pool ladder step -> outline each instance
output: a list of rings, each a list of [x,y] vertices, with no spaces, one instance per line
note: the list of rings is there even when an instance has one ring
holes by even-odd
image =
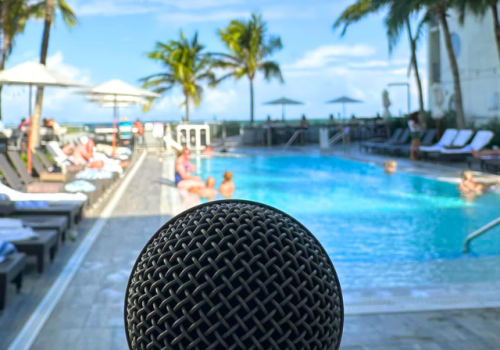
[[[469,251],[470,242],[474,239],[481,235],[500,223],[500,217],[498,217],[498,218],[487,224],[481,228],[473,232],[467,236],[464,242],[463,247],[463,253],[467,254]]]

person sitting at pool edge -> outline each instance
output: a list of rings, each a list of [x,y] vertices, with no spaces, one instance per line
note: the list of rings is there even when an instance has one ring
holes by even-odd
[[[190,171],[195,171],[196,169],[195,165],[189,162],[190,151],[184,147],[183,150],[180,152],[178,154],[175,165],[175,180],[176,186],[180,189],[184,189],[188,190],[193,187],[205,187],[203,180],[199,177],[190,174]]]
[[[214,177],[209,177],[206,182],[206,186],[202,187],[191,187],[188,192],[194,193],[201,197],[205,198],[209,200],[213,200],[216,196],[217,194],[217,190],[215,190],[215,186],[216,182]]]
[[[387,174],[393,174],[396,172],[397,168],[397,162],[393,160],[387,160],[384,164],[384,169]]]
[[[233,174],[232,172],[226,171],[223,176],[224,181],[223,182],[219,187],[219,191],[224,198],[231,198],[233,195],[235,188],[235,186],[233,182],[232,183]]]

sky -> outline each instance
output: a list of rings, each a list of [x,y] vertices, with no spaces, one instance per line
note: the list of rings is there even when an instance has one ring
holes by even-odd
[[[343,106],[325,103],[343,95],[362,100],[362,104],[348,105],[345,113],[362,117],[383,114],[382,92],[390,82],[410,82],[412,109],[417,109],[417,97],[414,79],[408,76],[409,46],[404,34],[396,49],[390,56],[383,24],[383,13],[372,16],[350,27],[345,36],[340,37],[340,30],[333,30],[332,25],[343,9],[355,1],[349,0],[212,0],[67,0],[78,16],[79,24],[69,31],[59,17],[51,31],[48,64],[50,68],[88,85],[97,85],[112,79],[118,79],[140,88],[139,78],[162,71],[162,67],[147,58],[146,53],[154,49],[155,43],[178,38],[181,29],[189,38],[198,32],[200,42],[211,52],[221,52],[225,50],[217,35],[217,30],[224,27],[233,19],[248,19],[251,13],[261,13],[268,26],[268,33],[281,36],[283,49],[269,58],[280,63],[285,82],[281,84],[277,81],[266,82],[260,74],[255,81],[255,118],[263,121],[269,115],[274,119],[281,119],[281,107],[262,104],[283,96],[304,102],[302,106],[291,106],[286,109],[287,119],[298,119],[303,114],[312,119],[328,118],[330,112],[337,116]],[[249,81],[243,78],[237,81],[229,79],[214,89],[206,87],[202,104],[191,112],[191,120],[249,120]],[[43,118],[54,118],[61,123],[72,122],[111,122],[113,110],[94,105],[70,89],[48,88],[45,95],[43,110]],[[180,105],[184,99],[180,89],[174,89],[157,100],[148,114],[139,107],[122,108],[119,115],[132,119],[168,121],[179,121],[185,111]],[[42,21],[30,21],[24,33],[17,37],[13,53],[7,63],[6,69],[28,61],[38,61],[43,27]],[[2,98],[3,118],[6,123],[16,123],[28,114],[28,91],[26,87],[4,87]],[[390,87],[391,113],[397,115],[407,110],[406,87]],[[424,87],[427,83],[425,41],[421,41],[418,56]]]

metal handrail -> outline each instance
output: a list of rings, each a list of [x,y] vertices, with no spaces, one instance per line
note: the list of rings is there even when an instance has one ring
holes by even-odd
[[[331,138],[328,142],[329,145],[333,144],[339,141],[344,138],[345,133],[343,132],[339,132]]]
[[[481,228],[473,232],[467,236],[464,242],[463,247],[463,253],[466,253],[465,254],[469,253],[469,246],[471,241],[482,234],[486,232],[490,229],[499,224],[500,224],[500,217],[499,217]]]
[[[295,132],[289,140],[284,147],[287,148],[293,143],[298,136],[300,134],[305,132],[305,130],[301,129],[297,130]]]

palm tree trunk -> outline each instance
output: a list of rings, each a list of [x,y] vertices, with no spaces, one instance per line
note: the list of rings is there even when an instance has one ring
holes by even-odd
[[[50,35],[50,28],[53,20],[54,14],[54,0],[45,0],[46,8],[45,12],[44,29],[42,39],[41,52],[40,59],[40,63],[44,65],[46,64]],[[38,87],[37,92],[35,109],[32,121],[31,142],[31,147],[37,147],[39,144],[39,134],[43,100],[44,91],[44,87]]]
[[[185,94],[185,98],[186,112],[185,121],[188,122],[189,122],[189,98],[187,94]]]
[[[253,82],[253,78],[250,78],[250,126],[253,126],[254,122],[254,93]]]
[[[9,44],[9,40],[8,37],[5,37],[5,32],[4,34],[2,46],[2,52],[0,64],[0,71],[4,70],[7,57],[7,48]],[[2,95],[3,85],[0,85],[0,120],[2,120]]]
[[[494,31],[497,47],[499,58],[500,60],[500,22],[498,10],[497,5],[497,3],[491,5],[491,7],[494,23]]]
[[[453,77],[454,89],[455,104],[456,108],[457,128],[462,130],[465,126],[465,121],[463,105],[462,98],[462,92],[461,87],[460,76],[455,54],[452,47],[451,38],[446,16],[446,12],[440,9],[437,13],[442,27],[445,44],[447,51],[451,69]]]
[[[413,69],[415,73],[415,77],[417,85],[419,97],[419,112],[420,110],[419,116],[420,124],[425,126],[425,113],[424,108],[423,91],[422,84],[420,76],[416,53],[416,43],[411,31],[411,27],[409,18],[406,18],[406,23],[407,29],[409,36],[411,52],[411,62]]]

